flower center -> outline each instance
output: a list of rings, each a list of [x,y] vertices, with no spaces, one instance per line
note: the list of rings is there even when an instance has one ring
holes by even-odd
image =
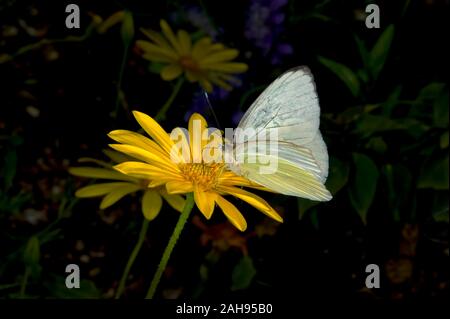
[[[194,60],[193,60],[191,56],[182,56],[179,58],[179,62],[183,69],[189,70],[195,72],[199,70],[199,68],[197,62]]]
[[[224,167],[224,164],[218,163],[209,164],[199,163],[191,163],[189,164],[181,164],[180,169],[185,179],[189,181],[197,184],[205,189],[211,189],[215,187],[217,183],[219,177],[223,171]]]

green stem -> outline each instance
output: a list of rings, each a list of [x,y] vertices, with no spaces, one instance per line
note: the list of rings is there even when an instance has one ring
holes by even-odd
[[[139,235],[138,240],[131,254],[130,255],[125,268],[121,277],[118,288],[116,292],[115,299],[119,299],[123,292],[125,287],[126,281],[127,279],[132,266],[142,246],[145,239],[149,224],[149,220],[148,220],[144,218]]]
[[[25,297],[25,292],[28,281],[29,275],[30,275],[30,271],[29,266],[26,266],[24,275],[21,283],[20,292],[20,297],[23,298]]]
[[[180,76],[177,82],[174,87],[170,96],[162,107],[158,112],[154,119],[157,121],[161,121],[165,120],[166,116],[166,113],[172,104],[175,98],[178,94],[181,88],[184,81],[184,77]]]
[[[118,80],[117,85],[117,94],[115,108],[113,115],[114,118],[117,119],[120,104],[123,100],[124,99],[123,92],[121,88],[122,86],[122,82],[124,71],[128,57],[129,45],[124,45],[124,51],[122,57],[121,65],[120,67]]]
[[[38,49],[45,45],[49,45],[63,43],[76,42],[80,42],[84,41],[92,35],[95,28],[95,24],[93,23],[87,27],[86,31],[83,35],[79,36],[68,36],[64,38],[56,39],[43,39],[35,43],[29,44],[24,46],[20,48],[14,53],[6,56],[0,59],[0,64],[3,63],[8,62],[19,56],[24,54],[30,51]]]
[[[182,213],[179,218],[174,230],[164,251],[163,255],[161,259],[146,296],[146,299],[153,299],[154,296],[162,275],[167,265],[169,259],[177,241],[184,226],[193,208],[194,204],[194,198],[193,193],[189,193],[187,196],[184,208]]]

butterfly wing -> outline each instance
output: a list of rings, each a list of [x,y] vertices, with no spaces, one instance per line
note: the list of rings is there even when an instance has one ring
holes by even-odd
[[[239,168],[231,167],[232,170],[243,172],[248,179],[284,194],[319,200],[328,200],[332,197],[323,184],[328,176],[328,156],[326,146],[319,130],[320,116],[320,109],[313,76],[307,67],[303,66],[289,70],[276,79],[256,100],[245,114],[237,127],[243,129],[252,128],[257,132],[264,130],[276,129],[278,137],[278,170],[272,174],[260,174],[260,165],[255,163],[241,162]],[[239,149],[239,145],[236,145],[235,149]],[[257,156],[271,156],[259,154]]]
[[[309,68],[302,66],[289,70],[280,76],[263,91],[263,92],[255,101],[244,115],[237,128],[245,129],[250,127],[257,130],[266,129],[277,128],[279,139],[284,141],[288,141],[298,145],[303,145],[312,141],[319,129],[319,123],[320,109],[317,95],[314,80]]]
[[[245,150],[238,148],[237,152],[241,151],[242,159],[236,167],[231,166],[232,170],[238,169],[237,173],[263,186],[282,194],[300,197],[320,201],[327,201],[331,199],[331,195],[320,180],[322,171],[313,157],[309,149],[287,142],[268,142],[264,152],[259,151],[256,147],[252,148],[247,145]],[[273,171],[269,174],[266,172],[272,167]],[[256,162],[248,159],[250,158],[257,159]],[[275,170],[271,165],[276,164]],[[250,141],[248,144],[255,143]]]

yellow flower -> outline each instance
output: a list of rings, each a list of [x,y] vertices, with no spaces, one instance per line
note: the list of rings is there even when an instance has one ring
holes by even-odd
[[[147,179],[131,177],[121,173],[116,170],[110,165],[104,162],[93,159],[80,159],[81,162],[94,162],[104,167],[73,167],[68,170],[72,175],[97,179],[111,180],[115,182],[99,183],[83,187],[76,191],[75,195],[80,198],[98,197],[104,196],[100,204],[100,209],[105,209],[118,201],[126,195],[138,192],[143,191],[142,202],[142,211],[146,219],[153,220],[159,213],[163,204],[162,197],[177,211],[182,212],[185,201],[181,195],[168,194],[164,187],[152,187],[152,183]],[[116,152],[107,151],[107,155],[116,163],[131,159]]]
[[[116,150],[143,162],[129,161],[114,166],[119,172],[135,178],[148,179],[154,181],[154,185],[165,185],[168,194],[184,194],[193,192],[196,205],[207,219],[211,218],[215,205],[219,206],[225,215],[235,227],[243,232],[247,226],[245,219],[236,207],[223,196],[231,195],[246,202],[275,220],[282,222],[281,216],[262,198],[242,188],[247,187],[262,189],[262,187],[253,183],[229,170],[223,162],[204,162],[201,155],[205,149],[206,142],[202,141],[200,147],[194,147],[195,141],[191,144],[183,133],[181,143],[190,150],[188,156],[173,152],[175,143],[159,124],[149,116],[140,112],[134,111],[134,116],[144,130],[151,136],[153,140],[139,134],[124,130],[116,130],[109,133],[109,137],[121,144],[115,144],[109,145]],[[194,113],[189,120],[189,140],[193,141],[194,134],[194,122],[199,123],[203,133],[207,128],[207,123],[201,115]],[[178,161],[172,161],[175,156]]]
[[[166,65],[161,72],[162,79],[169,81],[174,79],[180,76],[184,73],[189,82],[198,82],[207,92],[211,92],[213,88],[213,84],[226,89],[231,89],[231,87],[227,82],[233,79],[230,74],[242,73],[246,71],[248,67],[245,63],[229,62],[239,55],[239,50],[226,48],[221,43],[213,43],[209,37],[204,37],[193,43],[188,33],[182,29],[175,34],[165,20],[161,20],[160,25],[162,30],[162,34],[151,30],[142,30],[146,36],[150,38],[152,42],[141,40],[137,41],[137,45],[143,52],[143,57],[148,60],[155,62],[161,63]]]

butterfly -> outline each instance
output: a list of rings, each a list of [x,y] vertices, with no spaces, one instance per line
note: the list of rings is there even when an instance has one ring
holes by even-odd
[[[233,152],[245,160],[235,160],[228,163],[228,168],[237,174],[278,193],[320,201],[329,201],[332,197],[324,184],[328,175],[329,166],[327,148],[319,130],[320,118],[320,108],[314,80],[311,72],[307,66],[301,66],[289,70],[281,75],[267,87],[248,109],[239,123],[236,132],[253,130],[257,134],[263,131],[277,130],[277,140],[269,140],[262,145],[255,145],[255,135],[235,134],[232,147]],[[272,161],[277,161],[277,167],[272,173],[260,173],[264,166],[262,162],[266,163]],[[264,160],[254,161],[246,160],[253,156]]]

